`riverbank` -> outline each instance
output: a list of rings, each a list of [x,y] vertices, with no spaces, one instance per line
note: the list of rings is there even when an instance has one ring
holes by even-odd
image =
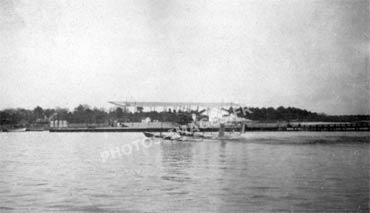
[[[284,125],[280,125],[272,123],[262,123],[246,125],[244,131],[370,131],[370,127],[369,123],[324,123],[299,123]],[[144,126],[140,127],[136,126],[134,127],[95,127],[73,128],[50,128],[49,131],[52,132],[161,132],[165,132],[174,128],[172,127],[158,127]],[[209,127],[207,128],[200,128],[200,132],[216,132],[220,129],[216,127]],[[226,127],[225,130],[227,132],[235,131],[233,132],[243,132],[240,127],[234,126],[236,127]]]

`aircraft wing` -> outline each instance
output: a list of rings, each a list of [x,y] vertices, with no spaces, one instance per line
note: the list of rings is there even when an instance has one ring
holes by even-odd
[[[232,107],[236,107],[241,105],[236,103],[216,102],[134,102],[114,101],[110,101],[109,103],[122,107],[136,106],[147,107],[198,107],[211,108]]]

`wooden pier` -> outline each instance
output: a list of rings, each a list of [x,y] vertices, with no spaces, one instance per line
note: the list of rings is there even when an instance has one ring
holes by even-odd
[[[330,124],[324,125],[326,124],[316,125],[301,125],[297,126],[287,127],[287,131],[370,131],[370,127],[369,123],[353,123],[349,124]]]
[[[370,131],[370,123],[341,123],[333,124],[335,123],[331,123],[329,124],[313,124],[315,125],[303,124],[286,125],[278,126],[279,125],[273,126],[247,126],[244,131]]]

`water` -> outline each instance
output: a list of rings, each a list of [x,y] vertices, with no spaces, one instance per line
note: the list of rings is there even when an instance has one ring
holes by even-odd
[[[130,212],[199,212],[269,212],[273,211],[292,212],[310,211],[317,212],[369,212],[369,133],[318,133],[312,132],[302,133],[276,132],[245,133],[243,140],[222,141],[184,142],[158,141],[142,143],[144,137],[138,133],[65,133],[28,132],[24,133],[0,133],[0,211],[29,211]]]

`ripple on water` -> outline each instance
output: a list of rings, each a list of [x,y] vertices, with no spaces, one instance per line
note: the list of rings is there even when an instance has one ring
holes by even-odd
[[[47,211],[96,212],[170,212],[174,211],[195,212],[268,212],[276,211],[289,212],[311,211],[316,212],[368,211],[369,189],[369,133],[246,133],[243,138],[220,141],[204,141],[195,143],[171,142],[163,142],[148,148],[141,148],[130,155],[102,162],[100,153],[142,139],[143,135],[134,133],[100,134],[89,133],[72,134],[26,133],[21,135],[8,135],[0,134],[1,151],[0,156],[0,211]]]

